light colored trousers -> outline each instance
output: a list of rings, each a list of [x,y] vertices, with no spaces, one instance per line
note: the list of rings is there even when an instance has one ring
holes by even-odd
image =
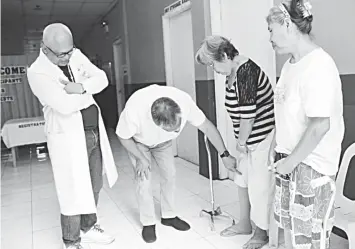
[[[150,162],[151,167],[156,162],[160,175],[160,180],[161,212],[162,218],[174,218],[176,215],[174,211],[174,201],[175,179],[176,172],[172,146],[172,141],[168,141],[153,147],[149,147],[140,143],[136,142],[138,148],[146,157]],[[136,193],[138,201],[140,213],[140,220],[143,226],[147,226],[156,224],[155,212],[153,195],[151,183],[152,174],[149,171],[148,180],[144,177],[144,181],[140,177],[136,177]],[[129,153],[129,157],[135,170],[136,164],[136,159],[133,155]]]
[[[263,141],[256,145],[248,146],[249,151],[247,155],[241,154],[239,158],[238,168],[242,175],[236,175],[234,180],[237,185],[242,188],[248,188],[249,199],[251,206],[251,211],[250,218],[255,224],[255,225],[264,230],[269,230],[270,215],[273,199],[273,192],[275,187],[275,183],[273,175],[268,169],[268,165],[267,164],[269,155],[269,151],[274,133],[273,130]]]

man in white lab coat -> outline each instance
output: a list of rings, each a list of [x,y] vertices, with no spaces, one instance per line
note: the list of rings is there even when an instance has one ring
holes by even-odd
[[[219,153],[225,166],[232,171],[237,172],[236,167],[236,159],[229,154],[220,134],[215,126],[206,118],[204,114],[188,94],[174,87],[153,85],[139,90],[132,95],[127,102],[123,112],[121,113],[116,132],[123,146],[127,149],[135,170],[137,183],[137,195],[140,212],[140,220],[143,226],[142,232],[142,236],[145,242],[150,243],[154,242],[156,238],[155,226],[156,222],[150,175],[152,165],[154,161],[160,170],[161,201],[161,223],[166,226],[170,226],[180,231],[188,231],[190,227],[188,223],[177,217],[174,203],[175,173],[174,157],[172,147],[172,140],[178,137],[187,122],[196,127],[206,135]]]
[[[117,171],[105,128],[102,119],[99,108],[94,100],[92,95],[102,91],[109,84],[105,73],[92,64],[84,54],[74,46],[71,31],[64,24],[56,23],[49,25],[44,29],[40,55],[28,70],[27,74],[30,86],[34,94],[44,106],[45,130],[47,137],[47,143],[53,171],[55,184],[61,212],[62,235],[65,248],[76,249],[83,248],[81,242],[109,244],[115,239],[104,232],[97,222],[96,208],[100,191],[103,184],[103,171],[106,175],[111,188],[117,180]]]

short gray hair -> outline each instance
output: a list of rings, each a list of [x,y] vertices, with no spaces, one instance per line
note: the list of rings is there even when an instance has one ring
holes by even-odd
[[[205,39],[196,53],[195,58],[196,62],[203,65],[207,65],[213,63],[213,61],[217,61],[219,62],[223,61],[224,57],[224,53],[226,53],[228,57],[228,58],[232,59],[237,55],[239,54],[238,50],[234,47],[232,43],[226,38],[218,35],[213,35],[215,36],[210,36]]]
[[[162,97],[153,102],[151,109],[151,113],[154,123],[159,126],[170,127],[175,126],[178,122],[178,115],[181,114],[181,110],[178,104],[173,100],[167,97]]]

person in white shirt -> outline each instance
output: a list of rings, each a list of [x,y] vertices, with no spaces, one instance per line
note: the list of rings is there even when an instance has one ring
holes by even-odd
[[[155,226],[156,223],[153,198],[150,180],[150,171],[154,160],[160,171],[162,225],[171,226],[180,231],[185,231],[190,229],[189,224],[177,217],[175,212],[174,201],[175,177],[175,169],[173,152],[172,147],[172,140],[178,137],[187,122],[196,127],[206,135],[217,150],[221,157],[225,166],[236,173],[236,159],[229,154],[219,132],[213,124],[206,118],[204,114],[188,94],[174,87],[166,86],[151,85],[137,91],[129,98],[123,111],[120,116],[116,132],[122,144],[127,150],[131,159],[136,173],[137,187],[137,195],[140,212],[140,220],[143,226],[142,235],[143,239],[148,243],[153,243],[156,239]]]
[[[275,51],[280,54],[290,54],[291,56],[283,66],[279,80],[276,85],[274,101],[275,105],[276,137],[269,153],[276,153],[276,162],[271,167],[276,174],[276,188],[274,204],[274,217],[279,227],[285,229],[286,248],[303,249],[319,249],[323,219],[329,207],[331,192],[329,184],[313,189],[310,184],[311,180],[324,176],[334,178],[338,170],[341,150],[341,145],[344,133],[342,87],[337,66],[329,54],[312,41],[310,35],[313,19],[310,3],[297,0],[292,0],[272,8],[267,18],[270,35],[270,41]],[[327,229],[327,244],[329,249],[329,238],[334,218],[334,210],[332,210]]]
[[[93,94],[101,92],[109,83],[105,72],[93,65],[85,55],[74,46],[72,34],[68,27],[60,23],[53,23],[44,28],[40,54],[33,64],[28,68],[27,75],[29,84],[33,93],[39,100],[43,106],[47,142],[61,214],[61,225],[64,248],[71,249],[83,249],[81,242],[88,242],[102,244],[108,244],[114,241],[114,238],[106,234],[97,222],[97,206],[101,189],[103,185],[103,173],[105,171],[110,188],[114,185],[117,179],[117,171],[108,138],[100,112],[100,109],[93,98]]]

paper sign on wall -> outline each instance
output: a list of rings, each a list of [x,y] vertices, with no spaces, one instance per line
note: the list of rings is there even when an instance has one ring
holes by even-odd
[[[13,102],[14,100],[14,96],[1,96],[1,102]]]
[[[1,67],[1,76],[6,76],[21,75],[25,75],[26,73],[26,66],[3,66],[5,67]]]
[[[26,66],[3,66],[5,67],[1,67],[1,84],[15,84],[22,83],[22,79],[26,74]]]
[[[191,1],[189,0],[181,0],[177,1],[165,8],[164,9],[164,13],[167,13],[171,11],[185,3]]]

